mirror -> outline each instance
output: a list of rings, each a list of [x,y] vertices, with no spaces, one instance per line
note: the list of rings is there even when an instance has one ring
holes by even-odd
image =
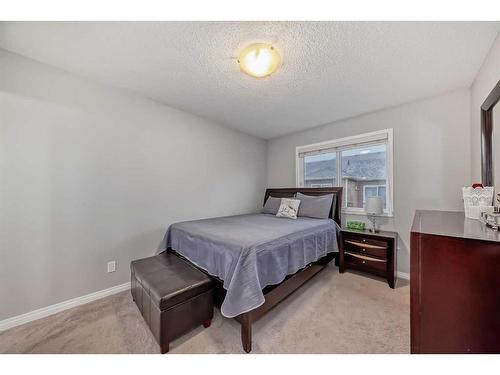
[[[493,181],[495,188],[495,192],[496,194],[500,193],[500,104],[493,107],[492,111],[493,129],[492,143],[493,173]],[[496,201],[495,204],[496,206],[500,206],[500,202]]]
[[[500,108],[495,107],[500,99],[500,81],[498,81],[496,85],[485,100],[481,107],[481,173],[483,186],[496,186],[500,188],[500,150],[495,154],[494,150],[500,148]],[[494,167],[496,164],[498,171],[495,172]],[[497,126],[495,131],[495,118]]]

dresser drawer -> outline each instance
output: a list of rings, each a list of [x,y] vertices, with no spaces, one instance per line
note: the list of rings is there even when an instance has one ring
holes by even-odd
[[[384,259],[379,259],[363,255],[362,254],[345,251],[344,254],[344,260],[347,265],[358,266],[362,269],[364,268],[378,271],[383,272],[387,272],[387,261]]]
[[[353,238],[345,238],[344,243],[345,251],[348,251],[367,255],[374,256],[380,258],[387,259],[387,254],[388,244],[385,242],[373,240]]]

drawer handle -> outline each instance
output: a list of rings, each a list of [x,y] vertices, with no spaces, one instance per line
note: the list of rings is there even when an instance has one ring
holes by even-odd
[[[386,260],[373,258],[362,255],[356,254],[350,252],[346,252],[344,253],[354,257],[365,260],[377,262],[386,262]]]
[[[353,245],[368,248],[370,248],[384,250],[388,247],[383,246],[379,246],[366,243],[362,243],[355,241],[346,240],[346,243],[352,244]]]

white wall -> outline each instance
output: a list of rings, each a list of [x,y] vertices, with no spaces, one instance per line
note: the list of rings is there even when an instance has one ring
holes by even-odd
[[[472,180],[476,182],[481,182],[481,152],[480,129],[480,107],[488,95],[500,79],[500,33],[493,44],[489,53],[475,79],[471,89],[471,154],[472,160],[471,164],[472,170]]]
[[[0,49],[0,302],[0,320],[52,304],[127,282],[129,278],[129,264],[132,259],[153,255],[167,226],[174,221],[255,211],[261,206],[266,182],[266,142],[226,128],[125,91],[96,84]],[[116,273],[106,273],[106,262],[116,259],[118,268]]]
[[[398,269],[402,272],[409,272],[409,235],[415,209],[463,210],[461,195],[461,187],[470,184],[470,143],[469,139],[470,111],[470,89],[463,89],[440,96],[321,126],[310,130],[271,140],[268,144],[268,186],[273,187],[295,186],[295,147],[299,146],[387,128],[394,128],[394,217],[382,219],[382,228],[397,231],[401,237],[398,264]],[[365,216],[352,215],[348,217],[367,221]]]

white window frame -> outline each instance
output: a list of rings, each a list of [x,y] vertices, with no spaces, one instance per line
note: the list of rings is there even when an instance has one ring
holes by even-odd
[[[320,183],[316,184],[311,184],[312,189],[313,188],[317,188],[330,187],[330,184],[323,184]]]
[[[381,130],[357,135],[296,147],[296,187],[303,187],[303,157],[298,156],[306,152],[316,152],[320,153],[320,150],[333,150],[338,153],[344,150],[358,148],[364,144],[377,143],[385,141],[386,145],[386,200],[387,208],[381,216],[387,216],[392,217],[394,212],[394,201],[393,164],[393,129],[390,128]],[[346,193],[344,193],[342,212],[348,214],[355,214],[366,215],[363,208],[346,207],[345,202]],[[341,170],[341,158],[337,153],[337,181],[342,181]]]

